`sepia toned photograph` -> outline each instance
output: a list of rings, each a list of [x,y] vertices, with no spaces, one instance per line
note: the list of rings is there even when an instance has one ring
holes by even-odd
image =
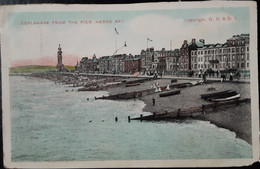
[[[47,168],[60,167],[67,168],[154,167],[213,167],[250,165],[259,160],[259,124],[257,58],[256,7],[255,2],[206,2],[168,3],[158,3],[111,5],[21,5],[1,7],[1,49],[3,109],[4,165],[9,168]]]

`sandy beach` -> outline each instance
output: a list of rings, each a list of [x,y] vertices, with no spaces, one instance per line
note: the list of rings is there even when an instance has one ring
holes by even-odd
[[[250,98],[250,84],[248,83],[215,82],[215,83],[204,84],[191,87],[181,88],[181,94],[167,97],[159,97],[159,93],[157,93],[140,98],[146,105],[143,110],[144,111],[155,113],[159,113],[164,112],[168,110],[175,110],[183,108],[198,106],[199,105],[211,103],[200,98],[201,94],[226,90],[234,90],[240,93],[241,99],[246,98]],[[194,119],[204,120],[209,121],[214,124],[220,127],[227,129],[236,133],[237,137],[242,139],[246,141],[247,143],[252,144],[251,121],[251,109],[250,104],[240,104],[242,105],[227,107],[229,108],[218,109],[214,112],[207,113],[203,115],[196,116]],[[120,93],[138,91],[146,89],[151,87],[154,83],[159,83],[159,85],[163,86],[171,84],[170,79],[159,79],[157,80],[145,82],[138,86],[132,87],[127,88],[123,86],[108,89],[109,94],[116,94]],[[215,88],[215,91],[207,91],[208,88]],[[153,106],[152,101],[153,96],[155,99],[155,106]],[[188,80],[182,80],[181,82],[188,82]]]

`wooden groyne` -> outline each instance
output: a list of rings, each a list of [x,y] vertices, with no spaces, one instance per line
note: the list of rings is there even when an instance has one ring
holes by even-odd
[[[100,97],[95,97],[96,101],[98,99],[102,99],[117,100],[121,100],[134,99],[138,98],[152,94],[156,93],[155,92],[155,90],[153,89],[148,89],[144,90],[131,92],[128,92],[112,95]]]
[[[121,100],[134,99],[149,95],[157,93],[154,91],[157,89],[153,88],[150,88],[152,89],[147,89],[138,91],[130,92],[120,93],[112,95],[100,97],[96,97],[95,99],[100,99],[117,100]],[[169,92],[177,88],[182,88],[190,86],[193,86],[189,83],[178,83],[180,84],[175,84],[169,85]],[[167,87],[168,86],[163,86],[159,88],[161,88],[161,91],[165,91]],[[91,90],[94,91],[100,90],[102,89],[93,90],[95,89]],[[90,89],[87,91],[91,91]],[[105,87],[104,89],[106,89]]]
[[[140,117],[132,118],[130,119],[133,120],[165,120],[176,119],[184,117],[191,117],[196,116],[207,113],[212,112],[217,109],[226,107],[238,105],[242,103],[250,103],[252,99],[248,98],[244,98],[246,99],[239,99],[227,101],[210,103],[211,104],[204,104],[199,106],[186,108],[171,111],[167,111],[159,113],[153,113],[152,115],[148,115],[146,116],[140,115]]]

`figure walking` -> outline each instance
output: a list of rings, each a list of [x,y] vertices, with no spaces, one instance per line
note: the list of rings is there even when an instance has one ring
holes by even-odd
[[[153,96],[152,101],[154,107],[155,104],[155,98]]]

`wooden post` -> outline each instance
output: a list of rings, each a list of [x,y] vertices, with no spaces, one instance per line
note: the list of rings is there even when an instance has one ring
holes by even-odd
[[[180,113],[181,109],[178,109],[177,117],[179,118],[180,117]]]
[[[202,108],[202,113],[205,114],[205,105],[203,103]]]
[[[132,121],[131,120],[129,115],[128,118],[128,122]]]
[[[236,105],[239,105],[239,101],[240,100],[236,99]]]
[[[118,120],[118,118],[116,116],[115,119],[116,123]]]
[[[214,111],[217,107],[217,102],[215,102],[214,105]]]
[[[141,122],[142,121],[143,115],[141,113],[140,118]]]

